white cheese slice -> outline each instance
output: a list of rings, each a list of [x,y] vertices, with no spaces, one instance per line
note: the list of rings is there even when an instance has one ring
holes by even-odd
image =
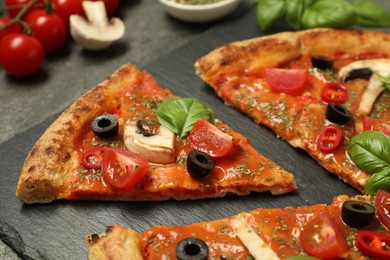
[[[237,236],[248,250],[254,259],[259,260],[278,260],[280,259],[270,246],[268,246],[260,236],[258,236],[254,229],[248,224],[242,216],[240,216],[231,220],[232,227]]]

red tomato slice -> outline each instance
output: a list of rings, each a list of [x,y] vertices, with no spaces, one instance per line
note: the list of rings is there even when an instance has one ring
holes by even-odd
[[[348,98],[348,93],[346,89],[340,85],[335,83],[326,83],[323,87],[321,95],[321,99],[325,102],[331,102],[340,104],[341,103],[345,102]]]
[[[376,195],[375,201],[375,205],[378,217],[383,225],[387,227],[390,231],[390,193],[386,191],[383,190],[379,190]]]
[[[302,248],[310,255],[316,257],[323,259],[329,259],[344,258],[348,256],[349,250],[344,236],[342,231],[333,218],[326,212],[321,212],[318,216],[308,222],[301,233],[300,238]]]
[[[335,151],[340,145],[342,141],[343,134],[342,129],[336,126],[330,125],[323,129],[320,133],[318,140],[318,147],[322,152],[329,153]]]
[[[114,187],[120,189],[131,189],[142,180],[147,173],[150,166],[146,160],[139,156],[127,150],[119,148],[104,148],[103,163],[103,179],[108,183]]]
[[[215,126],[209,122],[204,118],[200,118],[195,124],[189,136],[190,143],[192,148],[206,153],[212,157],[222,157],[227,155],[234,151],[237,144],[233,137],[222,131]]]
[[[390,126],[383,123],[381,123],[377,120],[370,117],[365,116],[363,119],[363,127],[364,131],[378,131],[390,136]]]
[[[82,164],[85,168],[90,169],[99,169],[102,167],[103,153],[103,148],[96,148],[98,149],[94,149],[83,154],[83,157]]]
[[[265,78],[271,89],[276,92],[280,93],[284,93],[293,95],[297,95],[301,94],[306,87],[308,81],[309,75],[308,71],[303,69],[292,69],[270,68],[264,69]]]
[[[356,241],[356,245],[359,250],[364,254],[373,258],[381,260],[390,259],[390,250],[387,249],[390,247],[390,237],[377,232],[371,231],[359,231],[357,235]]]

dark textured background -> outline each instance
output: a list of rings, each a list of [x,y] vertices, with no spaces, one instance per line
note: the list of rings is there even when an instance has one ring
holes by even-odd
[[[339,194],[358,194],[355,190],[324,170],[304,152],[291,147],[285,142],[276,138],[272,132],[256,124],[239,112],[223,103],[194,73],[193,64],[195,60],[221,44],[263,35],[256,24],[254,8],[250,1],[244,1],[232,15],[218,22],[197,25],[180,22],[167,16],[156,1],[147,0],[141,1],[123,0],[119,14],[125,21],[127,27],[124,39],[105,52],[93,53],[83,51],[70,40],[60,53],[48,57],[43,70],[31,79],[17,79],[6,76],[4,72],[0,70],[0,104],[2,109],[0,129],[0,170],[0,239],[18,255],[11,253],[4,245],[0,246],[0,258],[9,259],[15,258],[36,259],[85,259],[87,255],[84,239],[85,235],[92,232],[103,232],[108,225],[119,224],[132,228],[140,232],[154,225],[180,225],[220,218],[259,207],[283,207],[289,205],[295,206],[319,203],[330,203],[333,197]],[[16,199],[14,195],[19,171],[30,148],[50,123],[54,121],[59,113],[90,88],[97,84],[123,64],[130,61],[140,68],[148,70],[159,82],[162,86],[172,89],[175,94],[199,98],[203,103],[213,109],[218,117],[249,138],[257,150],[294,174],[299,187],[298,191],[282,196],[272,196],[267,193],[250,195],[245,197],[231,196],[219,199],[211,199],[179,202],[175,201],[157,202],[118,202],[60,201],[43,205],[25,205]],[[278,30],[286,30],[289,28],[279,25]],[[378,1],[384,3],[389,9],[389,1]]]

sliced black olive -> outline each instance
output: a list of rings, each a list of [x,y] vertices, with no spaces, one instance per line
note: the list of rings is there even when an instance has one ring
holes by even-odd
[[[351,70],[344,80],[346,82],[350,80],[361,78],[359,79],[368,79],[372,76],[372,72],[371,70],[366,68],[361,68],[363,69],[357,69]]]
[[[212,171],[215,165],[213,159],[207,154],[203,152],[196,150],[192,150],[189,154],[187,158],[187,170],[192,177],[197,179],[204,178]]]
[[[118,134],[119,126],[118,121],[115,115],[109,114],[103,114],[93,118],[95,119],[91,122],[91,126],[92,130],[95,134],[97,136],[101,138],[105,138],[105,139],[114,137]]]
[[[158,132],[160,125],[157,121],[143,120],[137,120],[136,124],[138,131],[140,131],[141,134],[146,137],[156,135]]]
[[[312,66],[322,70],[328,70],[332,68],[333,64],[333,60],[330,59],[330,58],[322,56],[312,56],[311,59]]]
[[[197,238],[190,237],[192,238],[186,238],[180,241],[177,245],[176,249],[176,253],[177,259],[182,260],[204,260],[208,258],[208,248],[207,244],[202,240]]]
[[[356,228],[361,228],[366,226],[369,225],[374,217],[375,213],[375,207],[365,202],[349,200],[344,202],[342,208],[342,219],[348,226]]]
[[[330,102],[327,107],[326,112],[326,118],[331,122],[341,125],[345,124],[351,120],[352,119],[352,115],[350,111],[341,105]]]

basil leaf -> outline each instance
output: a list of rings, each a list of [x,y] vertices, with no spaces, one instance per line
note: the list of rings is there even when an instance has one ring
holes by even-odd
[[[370,26],[390,26],[390,13],[380,6],[373,2],[369,1],[363,1],[365,0],[361,1],[352,2],[351,5],[354,11],[357,15],[357,25]]]
[[[319,260],[319,258],[312,257],[308,256],[292,256],[290,257],[285,258],[282,260]]]
[[[296,29],[300,29],[302,25],[302,21],[301,20],[304,8],[305,8],[305,0],[286,0],[286,17],[287,21],[290,25]]]
[[[390,172],[390,158],[389,154],[390,148],[390,137],[385,134],[380,132],[370,131],[366,131],[357,135],[352,138],[348,148],[351,158],[357,165],[365,171],[373,174],[381,172],[386,170]]]
[[[263,31],[271,27],[274,22],[279,18],[283,16],[284,11],[285,7],[285,0],[258,0],[256,10],[256,16],[257,22],[260,27]]]
[[[390,169],[386,169],[386,170],[381,171],[374,174],[369,178],[366,184],[364,192],[366,194],[376,194],[379,189],[384,189],[382,190],[390,191]]]
[[[308,6],[304,12],[302,22],[305,28],[327,27],[340,28],[344,27],[348,27],[354,24],[356,19],[355,13],[351,5],[343,0],[319,0],[313,2]]]
[[[213,123],[214,119],[214,115],[212,110],[204,106],[199,100],[191,98],[178,98],[165,101],[160,105],[157,111],[158,121],[164,126],[173,132],[177,133],[180,139],[189,134],[197,120],[203,117],[209,121]]]

